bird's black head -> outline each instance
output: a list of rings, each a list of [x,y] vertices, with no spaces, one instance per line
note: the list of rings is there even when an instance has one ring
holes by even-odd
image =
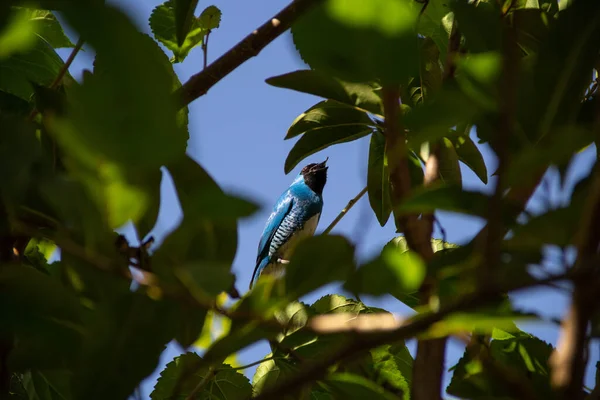
[[[327,171],[328,167],[326,165],[328,158],[322,163],[312,163],[307,165],[301,170],[301,174],[303,175],[305,183],[317,194],[321,195],[327,179]]]

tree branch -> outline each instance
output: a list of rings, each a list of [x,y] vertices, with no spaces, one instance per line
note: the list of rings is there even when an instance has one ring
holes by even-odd
[[[342,347],[311,362],[307,361],[304,367],[290,378],[274,386],[257,396],[252,400],[272,400],[281,399],[286,394],[292,393],[309,383],[325,377],[329,368],[339,362],[347,361],[368,350],[384,344],[389,344],[411,338],[426,330],[435,323],[457,312],[463,312],[483,306],[490,301],[495,301],[498,295],[512,291],[524,289],[554,281],[568,279],[575,281],[582,278],[580,273],[571,273],[571,272],[538,280],[529,280],[521,282],[512,282],[482,291],[465,296],[435,312],[420,314],[407,319],[395,329],[382,332],[360,334],[353,330],[353,339],[347,344]]]
[[[182,108],[194,100],[206,94],[209,89],[239,66],[252,57],[258,55],[260,51],[285,31],[291,27],[292,23],[313,6],[324,0],[295,0],[285,8],[247,36],[241,41],[199,73],[194,75],[181,87],[174,92],[175,100]]]
[[[323,232],[323,235],[329,234],[331,231],[347,213],[360,199],[367,191],[368,187],[363,188],[355,197],[350,200],[346,206]]]

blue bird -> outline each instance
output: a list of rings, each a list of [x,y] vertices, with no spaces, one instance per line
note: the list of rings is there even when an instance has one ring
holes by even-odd
[[[283,270],[283,266],[288,263],[294,248],[301,239],[313,235],[318,224],[323,206],[322,192],[327,180],[327,159],[321,163],[312,163],[305,166],[298,175],[287,190],[282,194],[276,203],[267,221],[259,243],[256,264],[250,284],[250,289],[262,274],[280,274]]]

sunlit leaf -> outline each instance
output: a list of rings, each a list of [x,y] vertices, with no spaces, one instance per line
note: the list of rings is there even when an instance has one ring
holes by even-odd
[[[154,8],[149,20],[150,26],[155,37],[159,41],[174,53],[174,62],[182,62],[187,56],[192,49],[202,44],[206,35],[211,29],[215,29],[219,26],[221,17],[221,11],[215,6],[210,6],[205,9],[199,17],[195,17],[194,12],[198,1],[192,1],[170,0]]]
[[[409,294],[417,291],[425,277],[426,271],[426,266],[418,255],[412,252],[404,252],[398,248],[388,247],[382,252],[381,256],[362,266],[346,281],[345,288],[351,292],[378,295],[405,293]]]
[[[225,364],[216,366],[216,368],[200,367],[201,359],[196,353],[186,353],[172,360],[162,372],[150,396],[152,400],[174,399],[181,400],[187,399],[201,381],[205,383],[201,389],[195,394],[194,398],[205,400],[247,400],[252,394],[252,386],[246,377]]]

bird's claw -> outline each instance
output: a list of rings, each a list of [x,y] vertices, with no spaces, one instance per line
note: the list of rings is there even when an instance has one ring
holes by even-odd
[[[278,263],[283,264],[288,264],[291,262],[288,260],[286,260],[279,258],[277,260]]]

